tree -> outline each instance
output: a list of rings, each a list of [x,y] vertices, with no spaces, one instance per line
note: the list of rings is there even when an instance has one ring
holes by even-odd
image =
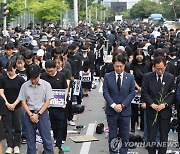
[[[68,9],[68,6],[66,2],[62,0],[49,0],[39,1],[35,0],[31,2],[30,3],[28,8],[28,12],[29,11],[35,14],[36,18],[41,21],[43,22],[48,21],[59,21],[61,16],[62,15],[64,11]]]
[[[144,18],[148,18],[150,14],[155,13],[162,13],[162,9],[161,5],[158,4],[158,3],[150,1],[151,0],[141,0],[133,6],[130,10],[130,16],[133,18],[139,18],[143,19]]]
[[[180,6],[180,0],[163,0],[161,1],[163,9],[163,14],[165,18],[172,20],[172,19],[177,20],[175,19],[180,18],[180,8],[179,10]]]
[[[6,5],[7,3],[6,7],[8,11],[9,9],[9,12],[7,16],[7,21],[9,21],[21,14],[24,9],[24,0],[12,0],[14,1],[10,0],[7,0]],[[0,1],[1,2],[3,2],[3,0]]]

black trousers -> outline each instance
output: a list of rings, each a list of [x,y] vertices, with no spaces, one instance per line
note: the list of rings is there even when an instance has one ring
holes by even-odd
[[[177,115],[178,129],[177,128],[178,135],[178,142],[180,147],[180,104],[176,106],[177,111]]]
[[[73,118],[72,106],[72,102],[71,101],[67,101],[67,105],[66,105],[64,117],[63,130],[62,140],[65,141],[66,141],[67,133],[67,120],[72,120]]]
[[[60,149],[61,149],[62,139],[63,133],[63,129],[64,119],[65,109],[63,108],[56,107],[52,107],[47,110],[49,110],[49,114],[51,125],[53,131],[54,139],[56,139],[56,146]]]
[[[144,111],[140,106],[140,121],[139,120],[138,116],[139,117],[138,111],[139,109],[139,105],[137,104],[131,104],[132,115],[131,118],[131,129],[134,130],[135,130],[135,125],[137,121],[138,125],[140,123],[140,128],[143,132],[144,128]]]
[[[3,119],[5,130],[5,134],[7,143],[7,147],[15,148],[13,147],[17,146],[20,147],[21,135],[21,112],[22,108],[20,107],[18,108],[13,111],[8,110],[6,116],[3,117]]]
[[[138,105],[136,104],[131,104],[132,115],[131,118],[131,129],[134,130],[135,130],[135,125],[137,121],[138,123]]]
[[[149,146],[148,149],[148,153],[151,154],[156,154],[156,145],[151,144],[154,143],[155,143],[156,139],[156,135],[158,130],[158,126],[159,126],[160,138],[160,143],[167,143],[168,141],[168,135],[170,127],[170,118],[166,119],[162,119],[159,114],[157,120],[157,121],[153,126],[154,117],[153,119],[147,116],[146,118],[147,124],[148,140],[148,142],[152,145],[154,146]],[[158,147],[158,154],[166,154],[167,146],[167,145],[162,144],[163,146]]]

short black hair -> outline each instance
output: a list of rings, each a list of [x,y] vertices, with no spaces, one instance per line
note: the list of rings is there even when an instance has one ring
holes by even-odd
[[[25,59],[29,59],[33,58],[34,55],[32,51],[30,50],[26,50],[24,54],[24,57]]]
[[[124,64],[126,63],[126,58],[125,57],[121,55],[118,55],[112,58],[114,59],[112,60],[113,64],[116,62],[120,62]]]
[[[40,75],[41,69],[37,64],[31,64],[27,69],[27,77],[30,79],[35,79]]]
[[[8,42],[5,46],[5,50],[14,49],[14,45],[13,42]]]
[[[68,46],[68,50],[75,50],[77,46],[78,45],[72,44]]]
[[[53,49],[54,54],[59,54],[63,53],[63,51],[62,47],[55,47],[57,48]]]
[[[16,68],[16,63],[13,61],[9,61],[6,65],[6,67],[7,71],[11,71],[13,67],[15,70]]]
[[[81,49],[83,50],[81,51],[87,51],[88,50],[88,46],[87,45],[83,45]]]
[[[154,51],[154,58],[159,57],[159,56],[164,57],[165,51],[163,49],[159,48],[158,49]]]
[[[45,68],[55,68],[56,66],[54,61],[52,60],[47,60],[45,64]]]
[[[18,60],[23,60],[24,62],[25,59],[23,55],[18,55],[16,59],[16,63]]]
[[[55,61],[57,59],[63,62],[64,60],[62,55],[55,55],[53,60]]]
[[[161,62],[165,65],[163,66],[166,66],[166,59],[163,57],[160,56],[155,58],[154,57],[153,62],[154,67],[156,64],[160,64]]]

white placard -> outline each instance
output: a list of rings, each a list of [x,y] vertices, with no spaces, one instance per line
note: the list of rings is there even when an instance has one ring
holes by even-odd
[[[74,80],[74,86],[73,95],[79,96],[81,85],[81,80],[75,79]]]
[[[84,74],[83,71],[80,71],[80,78],[82,82],[91,82],[91,72],[87,74]]]
[[[141,96],[138,92],[138,94],[136,94],[134,98],[131,102],[133,104],[141,104],[140,101]]]

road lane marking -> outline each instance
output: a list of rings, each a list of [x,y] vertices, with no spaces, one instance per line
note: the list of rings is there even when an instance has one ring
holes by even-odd
[[[91,142],[84,142],[82,145],[80,152],[80,154],[88,154],[89,153],[89,149],[90,149]],[[88,126],[87,130],[86,135],[93,135],[95,130],[95,124],[94,123],[90,123]]]
[[[99,92],[103,92],[102,86],[103,88],[103,82],[100,82]]]

